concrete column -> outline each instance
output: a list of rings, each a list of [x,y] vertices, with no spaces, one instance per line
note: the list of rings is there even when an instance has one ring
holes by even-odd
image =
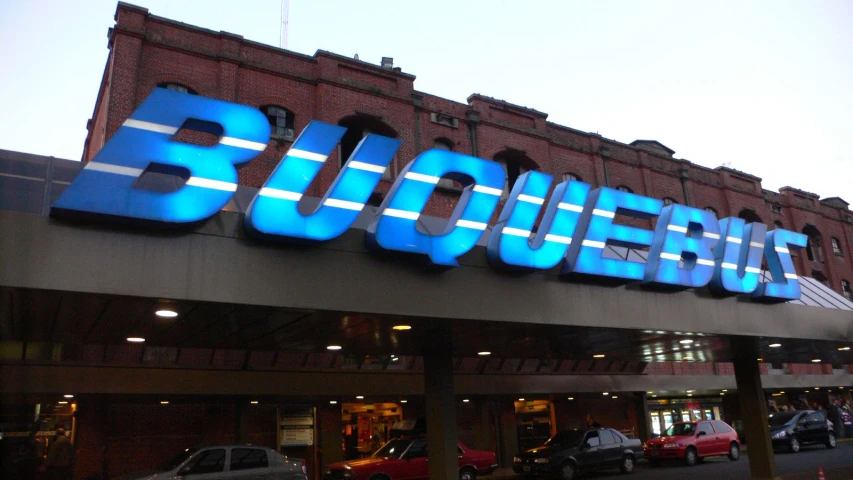
[[[450,332],[447,328],[432,333],[424,352],[424,375],[429,471],[429,478],[433,480],[449,480],[458,478],[458,470],[455,395],[453,381],[453,362]]]
[[[734,368],[744,432],[748,441],[749,453],[748,457],[750,466],[751,477],[756,480],[764,480],[777,479],[773,450],[768,428],[766,401],[761,382],[757,348],[753,339],[745,337],[730,337],[731,350],[734,354]]]
[[[644,442],[647,441],[651,438],[651,424],[646,392],[635,392],[635,403],[637,415],[637,438]]]
[[[319,435],[320,457],[320,465],[326,465],[344,460],[342,445],[342,413],[341,406],[337,404],[333,405],[326,403],[317,405],[317,415]]]
[[[249,404],[247,400],[243,399],[239,399],[236,401],[235,416],[235,444],[244,444],[248,443],[248,410]]]
[[[510,400],[503,400],[498,403],[497,409],[498,411],[498,427],[500,438],[498,453],[498,462],[503,467],[511,467],[513,457],[519,452],[518,443],[518,436],[514,403]]]

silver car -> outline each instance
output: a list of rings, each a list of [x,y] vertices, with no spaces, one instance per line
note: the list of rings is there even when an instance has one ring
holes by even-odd
[[[119,480],[163,480],[179,478],[192,480],[307,480],[305,462],[300,459],[289,458],[270,448],[250,445],[222,445],[187,449],[171,458],[153,470],[138,472],[120,477]]]

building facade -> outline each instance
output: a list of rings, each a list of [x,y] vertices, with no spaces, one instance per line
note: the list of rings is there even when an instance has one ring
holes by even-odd
[[[463,104],[415,90],[415,77],[393,66],[389,58],[379,66],[320,50],[312,57],[246,40],[237,35],[207,30],[151,15],[146,9],[119,2],[115,27],[109,30],[110,51],[84,147],[82,161],[90,161],[148,94],[159,86],[259,108],[269,117],[273,135],[266,150],[239,171],[240,185],[261,188],[300,131],[313,119],[348,127],[348,132],[305,195],[322,197],[361,138],[371,132],[400,139],[402,145],[370,202],[379,204],[403,166],[425,149],[442,148],[500,162],[506,166],[509,190],[520,173],[536,169],[558,178],[576,178],[593,185],[627,190],[645,196],[712,210],[718,218],[734,216],[808,234],[809,244],[794,261],[799,275],[815,278],[848,298],[853,298],[853,215],[843,198],[824,198],[789,186],[776,193],[762,188],[760,177],[726,167],[708,168],[674,157],[674,151],[654,140],[637,140],[628,145],[547,121],[548,114],[475,93]],[[461,185],[448,179],[441,181],[424,214],[447,218],[455,207]],[[205,143],[205,135],[181,131],[177,135],[185,141]],[[644,221],[630,220],[641,227]]]

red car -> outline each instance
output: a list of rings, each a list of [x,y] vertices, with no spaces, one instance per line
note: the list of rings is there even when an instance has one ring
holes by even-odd
[[[426,439],[418,438],[414,439],[394,439],[387,443],[368,458],[346,461],[327,465],[324,470],[324,480],[402,480],[429,479],[429,469]],[[459,464],[459,480],[474,480],[477,475],[490,475],[497,467],[495,452],[472,450],[458,442]]]
[[[738,435],[733,428],[724,422],[716,420],[705,421],[676,423],[670,426],[661,437],[650,440],[643,445],[644,455],[649,461],[651,465],[658,465],[661,460],[672,459],[681,459],[690,467],[706,457],[713,456],[726,456],[733,461],[738,460],[740,455],[740,443]]]

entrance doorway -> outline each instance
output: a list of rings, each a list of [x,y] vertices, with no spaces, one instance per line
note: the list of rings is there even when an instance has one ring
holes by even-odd
[[[401,406],[395,403],[344,403],[342,407],[343,445],[345,459],[354,459],[368,456],[375,451],[390,439],[391,429],[394,424],[403,419],[403,410]]]

